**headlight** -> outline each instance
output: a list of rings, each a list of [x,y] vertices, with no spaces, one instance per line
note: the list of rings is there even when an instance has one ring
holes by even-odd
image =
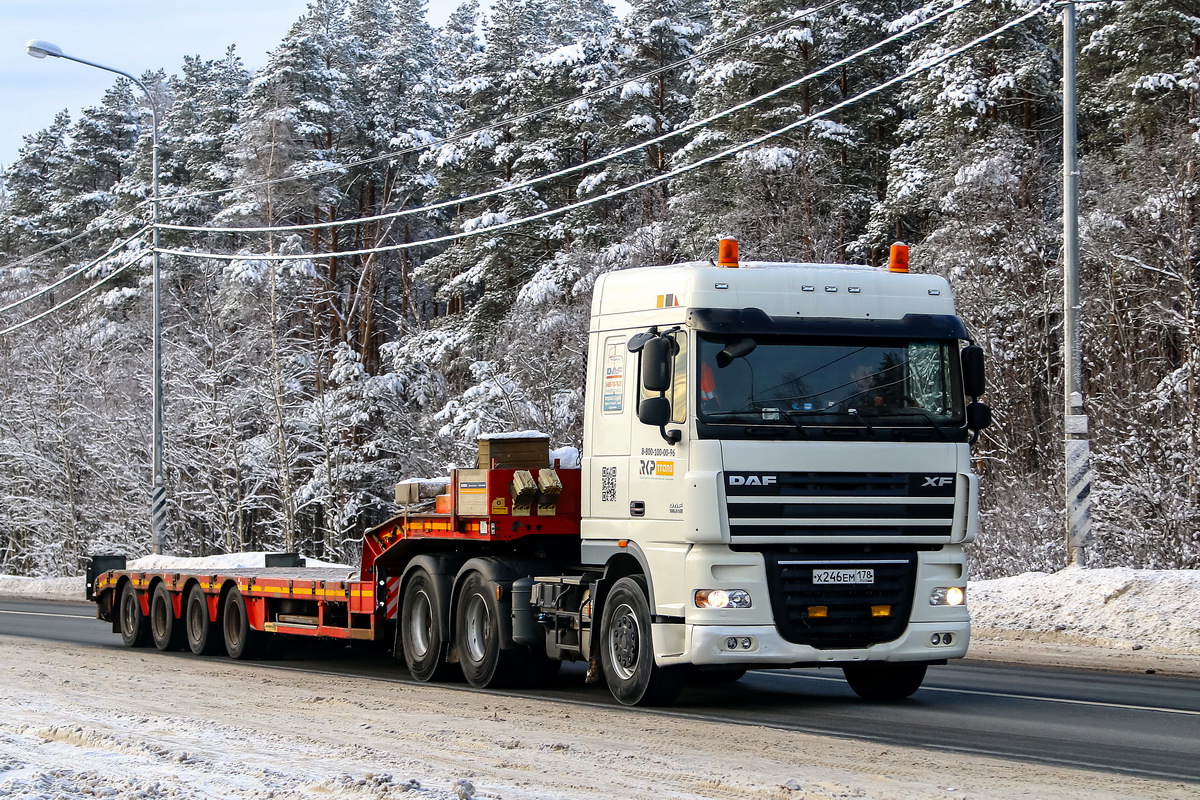
[[[937,587],[931,592],[930,601],[930,605],[937,606],[962,606],[965,602],[965,589],[961,587]]]
[[[750,593],[741,589],[726,590],[718,589],[710,590],[696,590],[694,597],[695,606],[699,608],[715,608],[719,609],[734,608],[748,608],[752,605]]]

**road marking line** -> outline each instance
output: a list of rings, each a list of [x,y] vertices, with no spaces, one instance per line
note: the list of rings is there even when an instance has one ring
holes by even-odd
[[[1191,716],[1200,716],[1200,711],[1135,705],[1039,696],[940,687],[922,686],[919,691],[951,693],[970,695],[1022,700],[1129,710],[1158,712]],[[842,683],[843,679],[821,676],[792,674],[788,673],[771,673],[756,671],[760,674],[806,680],[813,680]]]
[[[33,612],[5,610],[0,610],[0,614],[26,615],[31,616],[46,616],[66,618],[88,619],[92,620],[97,618],[87,615],[62,614],[45,612]]]

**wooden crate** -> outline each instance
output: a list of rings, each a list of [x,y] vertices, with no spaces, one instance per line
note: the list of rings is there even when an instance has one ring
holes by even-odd
[[[484,438],[479,440],[479,469],[524,469],[539,470],[549,466],[549,437],[524,437]]]

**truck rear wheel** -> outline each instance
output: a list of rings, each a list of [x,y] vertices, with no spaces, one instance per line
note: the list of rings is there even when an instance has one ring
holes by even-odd
[[[655,664],[651,635],[651,617],[646,582],[642,576],[630,576],[619,579],[608,595],[602,614],[601,635],[601,658],[607,684],[614,697],[624,705],[666,705],[673,701],[681,689],[683,676],[682,668],[663,668]]]
[[[475,688],[498,688],[514,684],[520,676],[527,654],[526,650],[502,649],[499,603],[482,574],[473,571],[463,583],[458,598],[455,631],[460,666],[468,683]]]
[[[150,642],[149,620],[141,611],[138,594],[132,583],[126,582],[122,590],[119,602],[119,626],[123,644],[128,647],[146,647]]]
[[[161,651],[173,651],[182,649],[183,643],[184,625],[175,617],[172,595],[164,583],[159,582],[156,586],[151,598],[150,609],[150,632],[155,645]]]
[[[440,606],[431,576],[424,569],[417,569],[409,580],[403,594],[401,613],[401,640],[405,663],[413,677],[422,682],[444,680],[449,677],[450,667],[444,660],[443,655],[447,640],[444,628],[445,610]]]
[[[265,633],[253,629],[249,623],[246,599],[237,588],[232,588],[226,598],[223,619],[223,636],[226,649],[230,657],[237,660],[253,660],[261,657],[265,648]]]
[[[212,655],[218,653],[223,643],[217,626],[210,621],[207,597],[199,585],[193,585],[187,595],[184,613],[186,635],[188,647],[194,655]]]
[[[868,662],[843,667],[844,676],[851,689],[862,699],[872,701],[895,701],[909,697],[921,687],[928,665],[919,663],[900,663]]]

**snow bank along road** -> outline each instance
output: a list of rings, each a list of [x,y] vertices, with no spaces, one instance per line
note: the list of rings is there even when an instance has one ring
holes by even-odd
[[[544,698],[411,683],[390,659],[369,655],[322,659],[304,655],[256,665],[123,648],[88,605],[0,600],[0,798],[158,797],[165,798],[237,797],[571,798],[880,798],[1200,798],[1200,682],[1188,679],[1013,668],[993,665],[938,668],[911,702],[877,706],[856,701],[835,675],[816,672],[753,673],[732,687],[691,689],[679,707],[664,713],[614,708],[605,692],[579,687],[572,674]],[[996,753],[1035,757],[1040,763],[980,756]],[[1103,769],[1123,752],[1125,775]],[[1070,762],[1092,764],[1091,771],[1068,768]]]

